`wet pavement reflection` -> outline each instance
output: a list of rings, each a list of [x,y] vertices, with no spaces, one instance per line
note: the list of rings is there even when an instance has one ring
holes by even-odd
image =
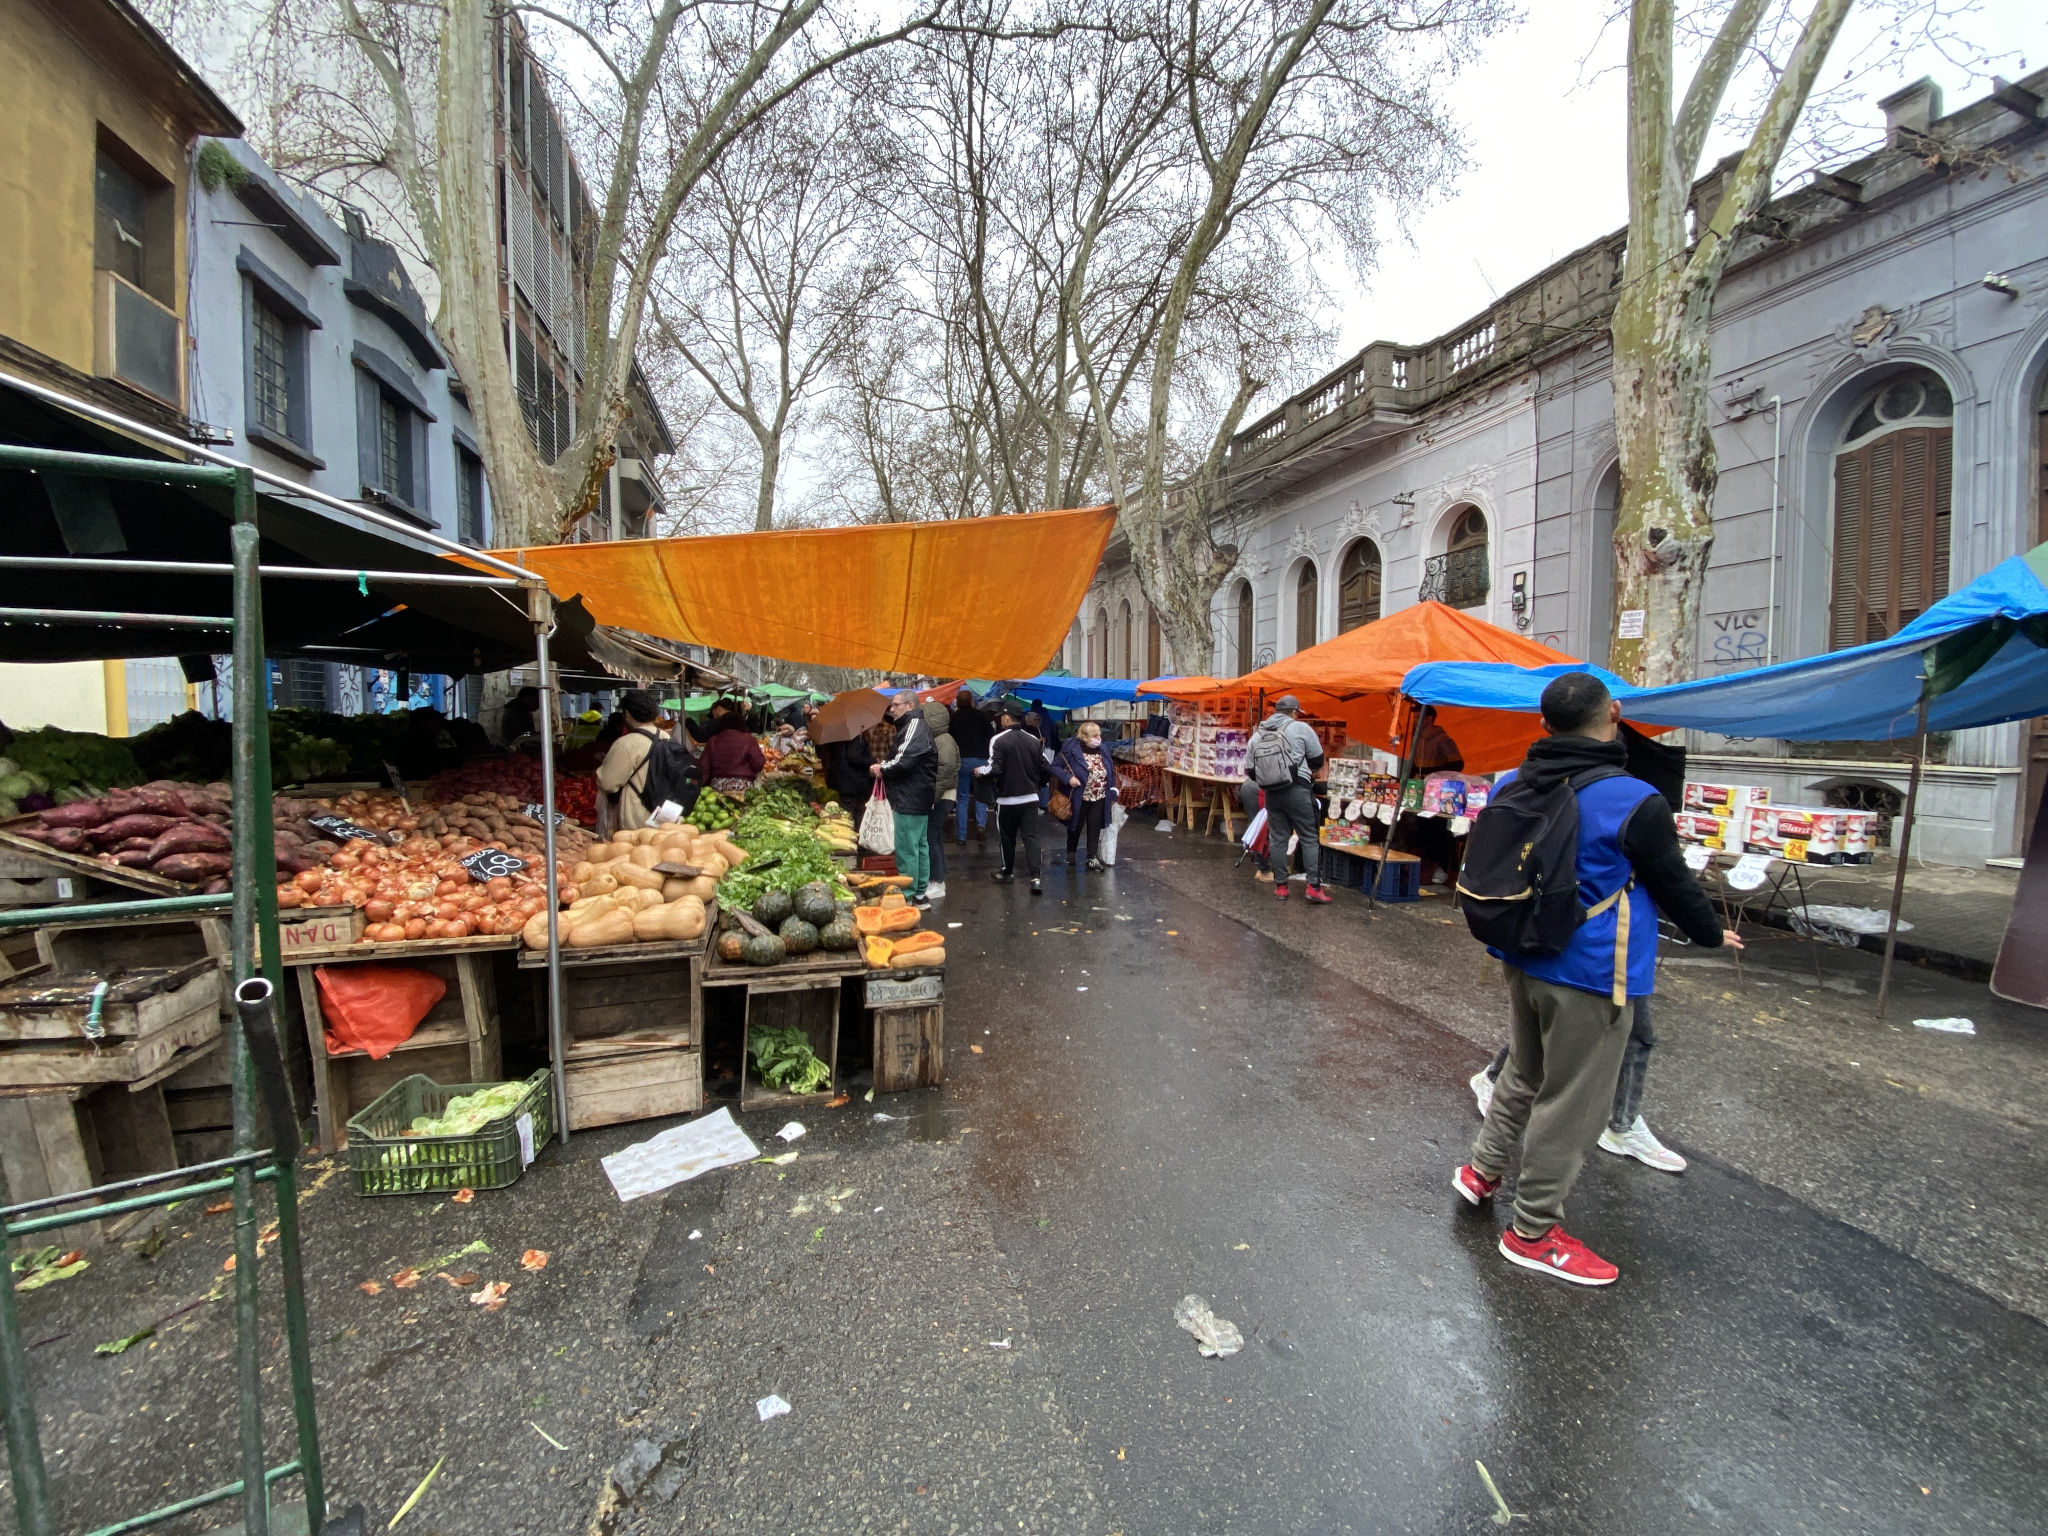
[[[921,1107],[912,1134],[939,1134],[941,1104],[962,1111],[1005,1258],[1031,1312],[1031,1345],[1050,1359],[1061,1411],[1105,1479],[1114,1526],[1128,1536],[1196,1532],[1451,1532],[1483,1529],[1497,1508],[1473,1464],[1481,1460],[1529,1529],[1592,1531],[2039,1531],[2048,1330],[1805,1205],[1698,1155],[1682,1179],[1595,1155],[1571,1200],[1570,1226],[1624,1271],[1614,1289],[1590,1293],[1511,1268],[1496,1253],[1497,1217],[1465,1209],[1449,1185],[1477,1124],[1465,1079],[1477,1064],[1472,1044],[1169,889],[1130,861],[1107,874],[1052,868],[1044,898],[992,884],[978,862],[957,873],[943,916],[965,923],[948,983],[948,1088]],[[1243,1330],[1248,1348],[1228,1360],[1202,1360],[1171,1312],[1192,1291]],[[1438,984],[1476,987],[1467,971]]]

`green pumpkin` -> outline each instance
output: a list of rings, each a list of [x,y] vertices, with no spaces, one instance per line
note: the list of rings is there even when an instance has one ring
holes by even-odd
[[[779,935],[789,954],[796,956],[809,954],[819,947],[820,933],[818,927],[797,915],[793,915],[780,924]]]
[[[858,948],[859,936],[857,928],[850,915],[838,917],[818,930],[818,942],[821,949],[832,952],[846,952]]]
[[[752,914],[757,921],[772,929],[779,927],[794,912],[794,903],[788,890],[770,888],[762,892],[753,905]]]
[[[758,966],[771,966],[786,959],[787,949],[782,939],[773,934],[756,936],[750,935],[742,941],[740,958],[747,964]]]
[[[815,881],[800,887],[793,898],[795,915],[814,927],[822,927],[830,923],[836,915],[836,906],[829,885],[822,881]]]

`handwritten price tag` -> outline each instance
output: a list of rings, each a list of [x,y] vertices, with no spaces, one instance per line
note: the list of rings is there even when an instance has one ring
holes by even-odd
[[[1752,890],[1761,886],[1766,881],[1770,857],[1767,853],[1745,853],[1726,874],[1727,883],[1736,890]]]
[[[477,882],[482,883],[495,878],[517,874],[527,867],[526,861],[499,849],[487,848],[466,856],[459,861]]]
[[[340,817],[328,815],[314,815],[307,818],[308,823],[326,837],[342,844],[352,840],[364,840],[382,845],[386,840],[381,832],[366,828]]]
[[[523,806],[523,814],[537,821],[542,821],[545,814],[544,809],[538,802],[530,802]],[[558,827],[569,819],[566,814],[557,812],[553,816],[554,824]]]

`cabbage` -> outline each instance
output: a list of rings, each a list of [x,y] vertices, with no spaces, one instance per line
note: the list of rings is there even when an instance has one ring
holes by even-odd
[[[17,772],[0,773],[0,796],[15,802],[36,791],[38,787],[33,781],[31,776]]]

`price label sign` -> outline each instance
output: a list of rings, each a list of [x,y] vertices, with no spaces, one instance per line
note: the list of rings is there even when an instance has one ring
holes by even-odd
[[[486,848],[463,858],[459,861],[477,882],[486,882],[497,877],[514,875],[526,869],[527,862],[500,849]]]
[[[364,840],[382,845],[386,840],[382,833],[361,826],[341,817],[329,815],[315,815],[307,818],[308,823],[326,837],[341,843],[353,840]]]
[[[1696,872],[1704,871],[1709,865],[1711,858],[1711,850],[1702,845],[1692,844],[1684,847],[1682,856],[1688,868]]]
[[[1761,853],[1746,853],[1739,858],[1736,863],[1727,873],[1726,880],[1731,887],[1738,890],[1752,890],[1761,886],[1766,881],[1770,855]]]
[[[541,821],[546,813],[541,805],[537,802],[529,802],[523,808],[523,813],[536,821]],[[558,812],[553,814],[554,824],[558,827],[568,820],[567,814]]]
[[[384,760],[383,765],[392,788],[397,792],[405,809],[409,813],[411,808],[403,777],[397,765],[388,760]]]

